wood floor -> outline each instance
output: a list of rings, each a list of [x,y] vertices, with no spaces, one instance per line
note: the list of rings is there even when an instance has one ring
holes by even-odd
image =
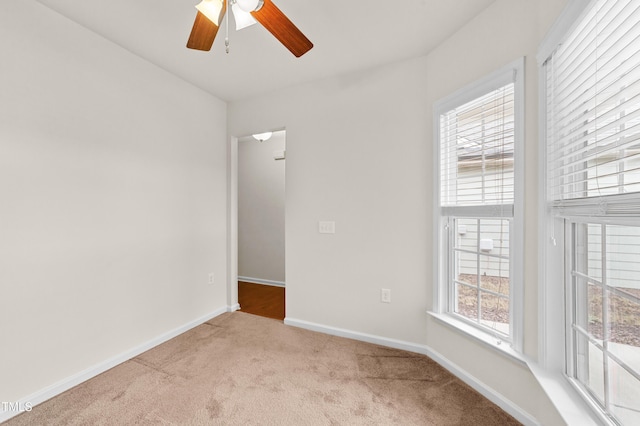
[[[256,284],[238,281],[238,301],[243,312],[280,320],[284,320],[285,316],[285,288],[280,287]]]

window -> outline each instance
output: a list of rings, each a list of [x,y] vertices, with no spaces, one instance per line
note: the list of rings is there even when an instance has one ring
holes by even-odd
[[[563,260],[548,268],[546,289],[563,288],[565,297],[564,317],[566,322],[563,345],[554,350],[563,350],[565,375],[607,423],[625,425],[640,424],[640,0],[597,0],[592,2],[542,66],[546,81],[546,160],[543,172],[546,177],[546,229],[551,241],[563,249]],[[550,258],[555,251],[549,247],[546,260],[548,266],[557,261]]]
[[[521,154],[522,93],[524,62],[520,60],[435,105],[436,149],[436,208],[438,247],[436,310],[461,325],[461,329],[470,329],[489,337],[496,345],[507,341],[517,352],[521,350],[520,320],[521,316],[522,253],[521,188],[522,177]]]

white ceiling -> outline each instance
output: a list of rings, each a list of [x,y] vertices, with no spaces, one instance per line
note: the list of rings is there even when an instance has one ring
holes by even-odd
[[[143,58],[224,100],[231,101],[247,98],[293,85],[331,76],[370,68],[375,66],[425,54],[474,17],[494,0],[283,0],[274,0],[275,4],[291,19],[314,44],[314,48],[300,58],[296,58],[259,24],[236,32],[232,14],[229,34],[231,52],[226,54],[224,48],[226,25],[222,25],[210,52],[195,51],[185,47],[196,13],[194,6],[200,0],[38,0],[39,2]]]

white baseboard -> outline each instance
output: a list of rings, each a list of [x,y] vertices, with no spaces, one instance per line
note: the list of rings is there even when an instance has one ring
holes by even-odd
[[[231,306],[227,306],[227,312],[234,312],[238,310],[240,310],[240,305],[241,304],[237,303]]]
[[[366,342],[422,354],[429,357],[442,366],[458,378],[522,423],[528,426],[538,426],[539,424],[535,418],[501,394],[497,392],[480,381],[443,356],[427,346],[369,334],[338,328],[291,318],[285,318],[284,323],[288,325],[332,335],[343,337]]]
[[[250,277],[238,276],[238,281],[241,281],[250,283],[267,285],[279,287],[286,287],[286,286],[285,282],[281,281],[268,280],[264,279]]]
[[[33,407],[62,393],[112,368],[193,328],[200,325],[209,320],[231,310],[231,307],[223,307],[163,334],[123,353],[113,357],[62,380],[15,402],[18,407]],[[1,404],[0,407],[0,423],[5,421],[21,413],[20,411],[5,411]]]
[[[434,350],[425,346],[426,350],[424,354],[428,356],[445,368],[461,380],[492,402],[509,414],[524,425],[529,426],[539,426],[540,424],[536,419],[517,405],[464,370]]]

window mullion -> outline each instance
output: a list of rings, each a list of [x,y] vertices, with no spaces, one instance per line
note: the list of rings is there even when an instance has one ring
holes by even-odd
[[[477,219],[476,252],[476,267],[477,271],[476,280],[477,314],[477,321],[480,325],[482,316],[481,314],[482,310],[481,299],[480,282],[481,278],[480,255],[481,227],[480,229],[481,223],[480,219]]]
[[[454,219],[451,217],[447,217],[447,222],[445,227],[447,246],[447,263],[446,267],[447,273],[447,311],[457,311],[458,308],[457,303],[458,298],[457,293],[457,287],[454,280],[457,261],[454,249],[455,245],[454,234]]]
[[[576,270],[576,256],[577,224],[564,220],[565,240],[569,245],[569,249],[565,251],[564,255],[565,271],[564,283],[566,297],[565,302],[566,332],[567,339],[565,340],[567,372],[572,377],[576,377],[578,372],[578,357],[580,353],[576,337],[576,332],[573,326],[578,321],[577,316],[577,302],[578,298],[577,277],[572,272]]]
[[[606,235],[607,231],[607,225],[602,223],[601,228],[601,275],[602,283],[601,287],[602,295],[601,299],[602,301],[602,314],[603,358],[604,392],[604,404],[607,411],[611,412],[610,378],[609,369],[609,342],[610,336],[607,282],[608,282],[607,273],[607,239]]]

